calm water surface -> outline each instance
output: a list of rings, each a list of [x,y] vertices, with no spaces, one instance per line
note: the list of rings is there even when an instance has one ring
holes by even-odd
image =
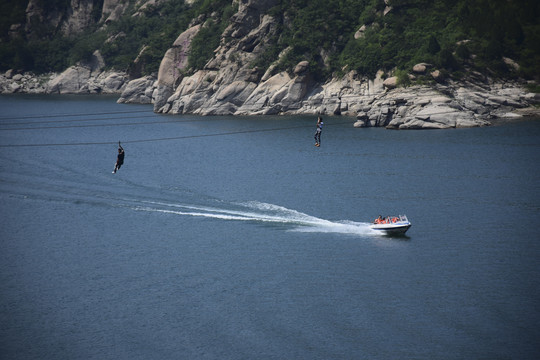
[[[113,97],[2,96],[0,122],[0,358],[10,359],[537,359],[540,352],[540,240],[538,227],[540,215],[540,119],[484,128],[437,131],[397,131],[352,128],[353,118],[325,117],[321,148],[314,147],[315,117],[226,117],[166,116],[153,114],[150,106],[116,104]],[[390,238],[374,234],[367,225],[377,216],[405,213],[413,224],[406,237]],[[115,175],[116,141],[121,140],[126,152],[125,164]]]

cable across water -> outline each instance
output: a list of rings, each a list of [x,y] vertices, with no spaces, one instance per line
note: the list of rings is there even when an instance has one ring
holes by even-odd
[[[305,124],[301,125],[266,129],[244,130],[225,132],[207,134],[189,135],[146,139],[126,140],[121,141],[124,144],[166,141],[201,138],[221,136],[225,136],[241,134],[280,131],[302,128],[312,127],[312,124],[308,125]],[[21,147],[51,147],[74,146],[108,145],[117,144],[117,141],[99,141],[95,142],[64,143],[49,143],[27,144],[0,144],[0,148]],[[347,124],[351,122],[342,122],[338,123],[326,124],[326,126],[331,126]]]

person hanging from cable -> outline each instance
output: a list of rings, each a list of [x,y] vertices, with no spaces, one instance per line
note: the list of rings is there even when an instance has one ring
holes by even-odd
[[[112,173],[116,173],[120,168],[123,164],[125,155],[125,152],[119,141],[118,144],[118,151],[117,160],[115,166],[115,167]]]
[[[319,115],[317,122],[317,125],[316,132],[314,136],[315,140],[316,141],[315,146],[319,147],[321,142],[321,135],[323,123],[322,119]]]

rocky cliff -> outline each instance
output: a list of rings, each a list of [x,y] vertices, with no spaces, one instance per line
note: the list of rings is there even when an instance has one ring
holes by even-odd
[[[488,125],[491,118],[505,116],[520,116],[518,109],[525,109],[538,102],[538,96],[527,92],[522,81],[494,80],[490,77],[471,70],[460,80],[454,80],[432,65],[421,62],[409,70],[406,76],[418,85],[398,86],[398,77],[379,71],[373,79],[353,71],[322,81],[312,72],[309,61],[299,61],[292,71],[276,71],[278,60],[291,49],[286,48],[268,68],[260,68],[252,64],[272,45],[269,40],[279,36],[280,26],[287,26],[286,19],[277,20],[269,10],[279,4],[279,0],[234,0],[238,9],[221,35],[213,56],[200,70],[190,72],[188,60],[193,40],[201,30],[209,27],[219,14],[214,13],[194,19],[188,28],[180,34],[163,56],[158,73],[130,80],[126,73],[112,70],[105,71],[105,64],[99,51],[94,52],[92,58],[68,69],[60,74],[50,74],[37,78],[29,74],[18,74],[12,70],[0,77],[0,91],[4,93],[16,92],[75,93],[120,93],[119,103],[152,103],[155,112],[177,114],[228,115],[304,114],[341,115],[356,116],[356,127],[379,126],[395,129],[415,129],[468,127]],[[47,17],[67,34],[72,34],[87,26],[96,12],[96,1],[71,0],[69,10],[62,17],[52,11],[45,12],[36,5],[42,2],[30,0],[26,15],[35,20]],[[119,0],[103,0],[99,22],[104,26],[120,18],[128,6],[128,2]],[[157,4],[160,0],[136,1],[137,9]],[[366,29],[362,25],[355,36],[361,37]],[[393,10],[386,1],[384,15]],[[519,66],[513,62],[508,66]]]
[[[442,78],[437,69],[430,69],[427,75],[429,64],[419,64],[411,70],[411,76],[427,76],[434,79],[430,85],[396,88],[396,78],[389,78],[383,81],[381,71],[373,81],[353,71],[324,83],[315,82],[306,61],[299,62],[292,74],[285,72],[273,73],[273,64],[267,69],[254,68],[251,64],[267,46],[266,39],[271,38],[277,27],[276,19],[264,12],[277,2],[272,0],[247,0],[239,3],[238,11],[222,35],[220,46],[216,49],[214,58],[208,62],[204,68],[190,76],[181,76],[186,66],[185,54],[189,53],[190,40],[204,24],[196,24],[180,35],[162,61],[157,80],[153,85],[152,100],[155,112],[180,114],[191,113],[204,115],[315,114],[357,116],[356,127],[383,126],[395,129],[451,128],[489,125],[489,118],[504,116],[520,116],[512,110],[527,107],[539,100],[538,96],[528,93],[519,82],[494,81],[478,73],[472,74],[466,81],[458,82]],[[128,85],[119,102],[138,102],[141,97],[141,91],[133,91],[133,87]],[[140,86],[140,81],[135,81],[136,87]]]
[[[136,8],[134,16],[138,15],[148,7],[157,5],[168,0],[138,0],[134,1],[126,0],[59,0],[55,1],[33,0],[27,0],[24,23],[18,23],[12,24],[10,31],[10,36],[19,36],[23,35],[32,38],[38,38],[51,37],[59,33],[67,37],[76,36],[94,26],[104,27],[122,18],[130,6]],[[185,0],[186,3],[192,3],[194,0]]]

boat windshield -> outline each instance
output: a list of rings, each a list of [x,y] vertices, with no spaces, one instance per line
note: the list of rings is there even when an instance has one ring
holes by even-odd
[[[386,224],[405,223],[403,222],[408,223],[408,218],[404,215],[400,215],[396,216],[391,216],[383,217],[379,216],[374,222],[376,224]]]

